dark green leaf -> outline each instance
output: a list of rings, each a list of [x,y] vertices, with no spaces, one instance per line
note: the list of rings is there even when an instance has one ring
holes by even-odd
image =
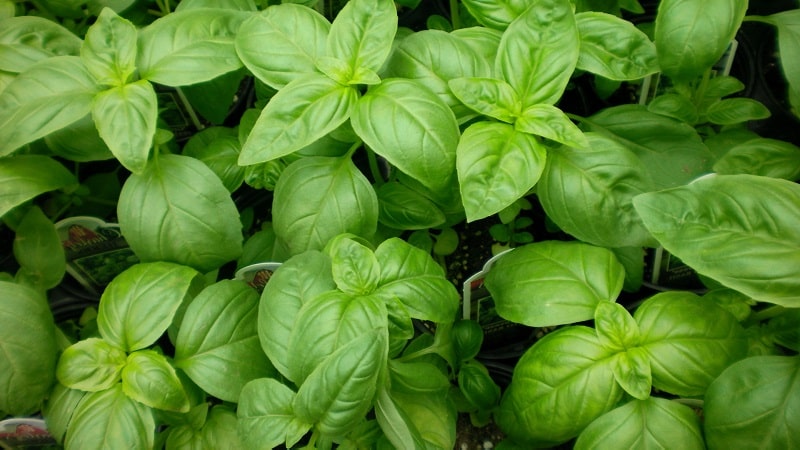
[[[124,350],[98,338],[89,338],[78,342],[65,349],[61,355],[56,369],[56,373],[59,383],[69,388],[85,391],[95,392],[108,389],[120,381],[123,368],[126,364],[127,356]]]
[[[438,226],[444,223],[446,219],[445,215],[433,201],[416,191],[399,182],[387,182],[377,189],[377,193],[379,204],[379,222],[386,226],[402,230],[422,230]]]
[[[236,131],[230,128],[218,127],[210,127],[196,134],[184,145],[183,154],[201,160],[220,178],[228,191],[233,192],[237,190],[244,181],[245,169],[237,164],[239,153],[241,148]]]
[[[33,206],[27,212],[18,226],[13,245],[14,256],[24,273],[25,278],[33,283],[38,287],[49,290],[59,284],[65,274],[66,266],[63,246],[60,238],[53,223],[47,218],[39,207]]]
[[[778,37],[778,48],[780,56],[780,66],[785,78],[788,83],[788,97],[793,112],[795,116],[800,117],[800,54],[798,42],[800,42],[800,10],[796,9],[792,9],[767,16],[768,21],[777,27]]]
[[[728,99],[724,99],[710,105],[706,112],[707,117],[709,122],[720,125],[732,125],[754,120],[759,120],[769,118],[771,114],[768,108],[763,104],[756,100],[748,98],[732,98]]]
[[[152,350],[139,350],[130,354],[122,371],[122,384],[123,392],[129,397],[152,408],[178,412],[188,412],[190,408],[189,398],[175,370],[167,359],[161,354]]]
[[[461,392],[465,397],[467,401],[480,411],[489,410],[497,406],[500,400],[501,394],[500,388],[492,379],[486,367],[480,362],[474,360],[467,363],[461,367],[458,373],[458,385]]]

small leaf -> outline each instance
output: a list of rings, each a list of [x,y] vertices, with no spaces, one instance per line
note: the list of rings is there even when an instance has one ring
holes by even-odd
[[[122,372],[122,384],[123,392],[129,397],[152,408],[178,412],[188,412],[190,408],[189,399],[174,368],[163,355],[151,350],[140,350],[130,354]]]
[[[23,217],[17,229],[13,245],[14,256],[25,274],[26,279],[32,281],[39,287],[46,289],[51,289],[60,283],[65,273],[66,265],[63,247],[59,236],[53,223],[44,214],[39,207],[33,206]]]
[[[284,443],[290,448],[311,428],[312,424],[304,422],[296,417],[293,405],[296,394],[287,386],[274,379],[264,378],[252,381],[244,386],[237,411],[239,434],[249,449],[260,450],[272,449]]]
[[[348,237],[333,239],[326,248],[327,252],[331,258],[333,268],[332,273],[338,289],[350,295],[367,295],[374,291],[379,281],[380,273],[380,265],[372,250]]]
[[[90,338],[78,342],[65,349],[60,357],[56,371],[56,375],[60,383],[68,388],[94,392],[108,389],[120,381],[123,368],[126,364],[127,356],[124,350],[98,338]]]
[[[113,86],[121,86],[129,82],[136,71],[137,39],[137,29],[131,22],[119,16],[110,7],[104,7],[93,24],[87,30],[81,50],[81,58],[87,69],[95,78],[99,84]]]
[[[564,112],[555,106],[544,104],[538,104],[526,108],[515,123],[515,128],[519,131],[540,136],[568,146],[580,149],[586,149],[589,145],[588,140],[577,126],[568,118]]]
[[[207,165],[221,180],[229,192],[234,192],[241,186],[245,177],[245,168],[238,165],[237,163],[241,147],[236,130],[224,127],[210,127],[194,135],[183,147],[183,154],[198,159]]]
[[[0,218],[14,208],[41,194],[68,186],[77,182],[74,176],[61,164],[52,158],[41,155],[19,155],[12,158],[0,158],[0,198]]]
[[[656,48],[645,33],[635,26],[632,22],[613,15],[600,12],[583,12],[576,15],[577,25],[580,36],[580,53],[577,65],[579,69],[588,71],[601,76],[607,79],[620,81],[640,79],[659,71]]]
[[[646,400],[650,395],[652,387],[652,376],[649,358],[646,352],[639,348],[632,348],[627,351],[619,353],[614,356],[613,370],[615,379],[626,392],[633,397],[640,400]]]
[[[599,341],[610,349],[618,351],[624,351],[638,345],[640,341],[640,333],[639,328],[636,322],[627,310],[622,305],[607,301],[600,301],[596,307],[594,319]]]
[[[352,74],[356,73],[358,69],[367,69],[373,72],[378,72],[392,49],[392,44],[397,28],[397,12],[393,1],[387,0],[354,0],[345,4],[332,23],[327,40],[327,55],[347,62]]]
[[[453,94],[466,106],[481,114],[494,118],[507,123],[513,123],[521,113],[521,103],[517,94],[509,84],[501,80],[490,78],[457,78],[449,80],[448,85]]]
[[[469,12],[478,22],[487,27],[502,31],[506,29],[510,23],[525,11],[530,4],[529,0],[509,0],[500,2],[493,0],[464,0],[463,3]]]
[[[768,108],[758,101],[750,98],[732,98],[728,99],[723,99],[709,106],[706,113],[709,122],[720,125],[733,125],[753,120],[757,120],[769,118],[771,114]]]
[[[673,118],[691,125],[696,124],[699,120],[699,115],[697,108],[691,100],[682,95],[673,93],[665,93],[654,98],[647,106],[648,111],[654,113]]]

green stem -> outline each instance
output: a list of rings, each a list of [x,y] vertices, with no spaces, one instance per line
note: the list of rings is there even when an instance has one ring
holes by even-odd
[[[368,161],[369,168],[375,182],[376,188],[382,186],[385,182],[382,175],[380,168],[378,164],[376,155],[372,150],[366,149]]]
[[[461,27],[459,12],[458,4],[458,0],[450,0],[449,2],[451,21],[454,30],[460,29]]]
[[[420,357],[431,354],[436,354],[435,348],[431,347],[426,347],[426,348],[404,355],[400,357],[396,358],[396,361],[401,362],[407,362]]]
[[[696,408],[701,409],[704,407],[704,401],[700,399],[684,398],[678,398],[673,401],[683,404],[692,408]]]
[[[756,22],[768,24],[774,26],[775,24],[769,17],[754,15],[752,16],[745,16],[743,21],[746,22]]]
[[[747,324],[755,324],[778,316],[784,313],[786,309],[785,307],[778,305],[772,305],[751,315],[751,317],[747,319]]]

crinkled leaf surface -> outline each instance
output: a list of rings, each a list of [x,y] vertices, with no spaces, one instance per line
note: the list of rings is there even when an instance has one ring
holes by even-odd
[[[134,24],[118,15],[110,7],[104,7],[96,20],[87,30],[81,50],[81,58],[88,71],[93,75],[99,84],[114,86],[120,86],[126,84],[134,74],[136,70],[137,42],[137,30]]]
[[[646,34],[638,28],[632,22],[613,15],[601,12],[583,12],[575,15],[580,36],[580,51],[577,67],[601,76],[607,79],[623,81],[640,79],[659,71],[656,47]]]
[[[800,148],[790,142],[774,139],[758,137],[735,145],[716,161],[713,168],[716,173],[729,175],[738,174],[748,174],[787,179],[793,181],[800,179]]]

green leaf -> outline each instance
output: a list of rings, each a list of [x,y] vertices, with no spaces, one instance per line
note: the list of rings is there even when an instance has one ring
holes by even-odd
[[[39,410],[42,402],[49,393],[55,380],[57,353],[55,326],[46,298],[39,292],[26,286],[6,281],[0,281],[0,290],[3,294],[3,300],[0,304],[0,411],[17,416],[29,415]]]
[[[144,405],[128,397],[122,390],[122,383],[105,390],[87,394],[80,402],[76,408],[65,438],[64,446],[68,449],[97,450],[112,448],[153,448],[155,437],[155,421],[151,409]]]
[[[57,442],[63,443],[66,431],[72,418],[72,414],[77,405],[86,394],[86,392],[78,390],[70,389],[57,382],[50,392],[41,412],[45,419],[47,426],[49,432]]]
[[[123,392],[129,397],[152,408],[178,412],[188,412],[191,406],[186,392],[175,370],[165,356],[152,350],[139,350],[130,354],[122,371],[122,384]]]
[[[660,1],[655,23],[655,42],[661,71],[667,76],[678,82],[689,82],[702,74],[721,58],[741,25],[747,8],[747,3],[736,0],[712,0],[701,2],[695,2],[679,0]]]
[[[17,228],[13,246],[13,253],[23,272],[26,280],[31,281],[37,286],[46,290],[57,286],[61,281],[65,273],[66,267],[64,251],[60,238],[52,221],[46,217],[39,207],[33,205],[23,217]]]
[[[294,79],[316,71],[315,61],[325,54],[326,43],[330,28],[330,23],[314,9],[290,3],[285,3],[278,5],[274,5],[251,17],[244,22],[236,35],[235,44],[237,53],[248,70],[261,81],[275,89],[281,89]],[[302,37],[298,36],[296,30],[303,30]]]
[[[422,442],[418,442],[417,446],[404,448],[430,448],[445,449],[456,448],[456,425],[457,413],[451,397],[447,391],[440,391],[433,394],[425,394],[417,393],[413,394],[393,391],[391,395],[398,408],[402,410],[407,421],[407,425],[416,429],[414,435],[418,435]]]
[[[649,356],[654,387],[672,394],[683,396],[701,396],[708,386],[726,367],[744,357],[747,351],[747,340],[742,327],[732,315],[715,304],[688,292],[675,291],[657,294],[644,302],[636,311],[634,316],[641,331],[641,347]]]
[[[797,275],[800,271],[800,230],[796,225],[800,219],[800,187],[789,181],[751,175],[715,175],[702,178],[686,186],[659,192],[644,194],[634,199],[634,205],[649,230],[665,248],[699,273],[758,300],[793,307],[800,305],[799,282]]]
[[[100,334],[109,343],[128,352],[135,351],[152,345],[167,329],[187,293],[192,282],[199,273],[188,267],[166,262],[138,263],[127,269],[112,280],[103,293],[98,311],[97,322]]]
[[[702,450],[706,448],[698,417],[692,409],[677,402],[657,397],[652,397],[645,400],[633,400],[605,414],[590,424],[580,435],[575,444],[575,450],[583,450],[603,448],[679,448],[689,450]]]
[[[236,130],[223,127],[210,127],[194,135],[183,147],[183,155],[198,159],[207,165],[221,180],[229,192],[234,192],[240,187],[244,180],[245,174],[245,168],[238,165],[237,163],[241,147]]]
[[[243,386],[253,379],[276,375],[275,371],[261,348],[258,337],[257,322],[259,303],[259,294],[244,282],[233,280],[223,280],[206,288],[192,300],[186,310],[175,343],[175,366],[185,372],[198,386],[211,395],[224,401],[237,402]]]
[[[0,218],[16,207],[41,194],[66,187],[77,182],[74,176],[61,164],[52,158],[41,155],[19,155],[12,158],[0,158],[0,214]]]
[[[356,104],[359,94],[354,87],[342,85],[326,76],[314,73],[294,79],[269,100],[244,144],[239,159],[239,165],[250,165],[272,160],[288,155],[309,145],[337,128],[348,119]]]
[[[780,66],[785,78],[788,83],[788,96],[791,107],[795,116],[800,117],[800,53],[798,43],[800,40],[800,11],[793,9],[770,15],[766,17],[768,21],[777,27],[778,41],[778,47],[780,58]]]
[[[430,395],[443,390],[448,390],[451,386],[450,380],[441,369],[430,363],[421,361],[402,362],[398,360],[388,360],[389,375],[391,380],[392,391],[413,394],[419,394]]]
[[[614,408],[623,394],[615,379],[611,362],[612,352],[600,344],[593,329],[581,325],[560,329],[546,335],[525,352],[516,365],[512,380],[503,397],[499,409],[495,414],[495,420],[508,437],[528,448],[550,447],[566,441],[576,436],[595,419]]]
[[[353,128],[358,136],[376,153],[385,158],[388,162],[426,187],[434,191],[445,190],[452,180],[455,164],[459,133],[458,125],[452,112],[437,95],[416,81],[396,78],[383,81],[380,85],[372,87],[359,101],[351,119]],[[381,120],[374,119],[381,116]]]
[[[501,39],[494,71],[513,87],[518,95],[523,109],[541,103],[554,104],[560,99],[575,68],[579,57],[580,39],[570,0],[536,0],[516,19],[511,23]]]
[[[599,340],[603,345],[612,350],[619,351],[624,351],[637,346],[640,342],[641,338],[639,327],[631,315],[622,305],[608,301],[599,301],[594,314],[595,326]]]
[[[462,78],[451,79],[447,84],[455,97],[468,107],[480,114],[494,118],[504,122],[513,124],[522,113],[520,100],[514,88],[504,81],[491,78]]]
[[[486,276],[485,282],[494,300],[498,314],[507,320],[535,327],[542,327],[573,323],[593,319],[599,302],[615,300],[621,290],[624,278],[624,269],[610,250],[579,242],[555,241],[542,241],[517,248],[499,259]]]
[[[673,118],[691,125],[696,125],[700,118],[696,105],[690,99],[682,95],[674,93],[664,93],[654,98],[647,106],[647,110],[650,112]]]
[[[366,246],[345,235],[331,241],[325,249],[332,260],[332,274],[339,290],[347,294],[356,296],[361,295],[367,295],[374,291],[379,281],[380,273],[380,265],[372,250]]]
[[[800,148],[792,143],[780,140],[765,138],[755,138],[735,145],[726,152],[713,166],[715,172],[723,175],[744,174],[758,175],[768,177],[786,179],[792,181],[800,180]]]
[[[239,433],[248,449],[259,450],[265,450],[272,449],[284,443],[290,448],[311,428],[312,424],[304,422],[297,418],[294,412],[293,402],[296,394],[287,386],[274,379],[267,378],[250,381],[243,389],[237,412]]]
[[[98,88],[93,78],[86,69],[78,56],[57,56],[35,63],[14,79],[0,94],[0,156],[8,155],[23,145],[34,141],[67,126],[83,117],[90,112],[93,98]]]
[[[585,149],[589,144],[587,139],[581,131],[567,116],[564,112],[557,107],[546,104],[538,104],[526,108],[514,124],[517,130],[546,138],[565,145],[581,149]]]
[[[379,221],[382,225],[401,230],[422,230],[442,225],[446,219],[445,215],[437,205],[427,197],[399,182],[387,182],[380,186],[377,191],[379,206]]]
[[[99,84],[113,86],[122,86],[130,81],[136,70],[137,42],[137,29],[131,22],[119,16],[110,7],[104,7],[96,20],[87,30],[81,50],[81,58],[88,71],[92,74]]]
[[[800,358],[780,356],[757,356],[745,359],[729,367],[710,386],[705,396],[704,415],[706,440],[710,448],[748,447],[753,448],[793,448],[800,444],[800,433],[794,424],[798,423],[800,407]]]
[[[128,178],[123,186],[117,207],[118,219],[122,232],[130,246],[141,261],[171,261],[193,267],[202,272],[211,271],[241,255],[243,237],[237,209],[227,190],[217,176],[202,162],[186,156],[164,154],[141,175],[133,174]]]
[[[68,388],[94,392],[108,389],[120,381],[123,368],[126,364],[127,356],[124,350],[99,338],[89,338],[78,342],[65,349],[60,357],[56,370],[56,375],[60,383]]]
[[[331,238],[343,233],[351,233],[364,238],[371,238],[377,227],[378,206],[376,194],[369,182],[348,157],[306,157],[291,164],[285,169],[275,189],[273,205],[273,218],[276,235],[287,244],[290,254],[297,254],[307,250],[323,248]]]
[[[652,388],[652,373],[648,354],[640,348],[632,348],[627,351],[616,354],[613,358],[613,371],[615,379],[624,390],[628,394],[637,399],[642,400],[649,398]]]
[[[44,142],[54,155],[71,161],[82,162],[106,160],[114,158],[108,147],[102,139],[90,114],[71,124],[46,136]],[[107,217],[104,213],[98,217]]]
[[[659,71],[656,47],[650,40],[645,33],[635,26],[632,22],[610,14],[599,12],[583,12],[576,15],[577,25],[580,36],[580,52],[577,64],[577,68],[599,75],[607,79],[620,81],[640,79]]]
[[[464,0],[463,3],[467,10],[478,22],[487,27],[499,30],[505,30],[511,22],[515,20],[520,15],[530,6],[531,2],[527,0]]]
[[[754,120],[759,120],[769,118],[771,114],[768,108],[763,104],[756,100],[748,98],[731,98],[727,99],[723,99],[710,105],[706,112],[707,117],[709,122],[720,125],[732,125]]]
[[[546,149],[535,136],[518,131],[511,125],[503,123],[482,121],[470,125],[465,131],[457,146],[457,168],[462,200],[468,221],[474,221],[499,212],[526,194],[539,180],[545,165]]]
[[[233,450],[243,450],[250,447],[246,447],[237,431],[239,421],[235,412],[223,405],[217,405],[211,409],[210,415],[202,431],[203,441],[211,448],[223,448],[227,447]]]
[[[391,238],[382,242],[375,251],[381,270],[380,281],[375,294],[387,298],[395,297],[404,305],[411,317],[441,323],[446,323],[454,321],[458,306],[458,293],[445,275],[441,266],[427,253],[398,238]]]
[[[18,16],[0,20],[0,70],[12,73],[19,73],[23,72],[36,62],[60,55],[78,55],[82,42],[80,38],[56,21],[36,16]]]
[[[140,174],[145,170],[155,134],[158,117],[158,100],[153,86],[147,80],[142,80],[117,87],[98,93],[95,98],[92,109],[92,115],[100,136],[120,163],[133,173]]]
[[[379,384],[376,395],[375,404],[375,409],[376,419],[380,426],[381,430],[389,441],[396,448],[410,449],[413,448],[424,448],[425,444],[416,426],[413,425],[409,416],[400,407],[393,394],[388,388],[388,382],[384,382]]]
[[[141,77],[155,83],[171,86],[189,85],[207,81],[242,67],[242,63],[238,56],[234,47],[234,40],[241,24],[250,14],[236,10],[216,8],[197,8],[171,13],[156,20],[141,30],[139,34],[139,54],[138,65]]]
[[[469,403],[475,407],[479,411],[484,411],[493,409],[499,404],[501,396],[500,388],[492,379],[487,368],[481,363],[475,360],[471,360],[462,366],[458,372],[458,385],[459,389]]]
[[[388,0],[354,0],[347,3],[337,15],[331,26],[330,32],[327,39],[327,55],[347,62],[353,75],[360,69],[367,69],[375,73],[380,69],[391,50],[397,27],[397,13],[394,3]]]

